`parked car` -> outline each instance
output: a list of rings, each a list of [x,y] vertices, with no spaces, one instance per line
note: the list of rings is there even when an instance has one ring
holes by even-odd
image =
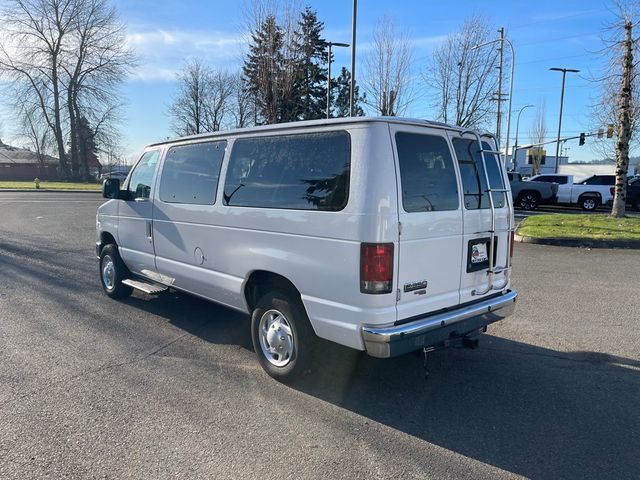
[[[615,185],[615,175],[594,175],[578,183],[574,183],[574,179],[573,175],[559,174],[543,174],[532,177],[530,181],[553,183],[558,183],[557,203],[571,205],[576,205],[587,211],[593,211],[600,205],[606,204],[612,197],[610,190],[610,186]]]
[[[127,173],[119,172],[111,172],[107,173],[104,173],[100,175],[99,180],[103,181],[109,178],[116,178],[122,181],[126,179],[127,175]]]
[[[627,191],[627,197],[626,204],[630,206],[636,210],[636,211],[640,211],[640,177],[636,176],[632,177],[628,180]],[[615,186],[610,188],[610,192],[613,197],[615,194]],[[613,204],[613,198],[612,198],[609,204]]]
[[[640,211],[640,177],[634,177],[628,185],[627,190],[627,204],[632,206],[636,211]]]
[[[484,327],[511,314],[517,294],[510,287],[514,220],[509,187],[501,162],[492,152],[498,150],[494,140],[460,128],[419,120],[356,118],[291,123],[200,135],[153,144],[146,149],[122,187],[118,179],[107,179],[102,194],[108,201],[98,208],[96,250],[103,289],[111,298],[124,298],[135,289],[154,294],[171,287],[251,314],[251,338],[260,363],[267,373],[283,382],[295,378],[309,367],[320,337],[385,359],[419,349],[459,344],[473,346]]]
[[[536,210],[540,204],[555,204],[557,200],[558,185],[554,183],[530,181],[523,180],[521,174],[517,172],[508,172],[508,176],[510,184],[514,205],[523,209],[530,210]]]

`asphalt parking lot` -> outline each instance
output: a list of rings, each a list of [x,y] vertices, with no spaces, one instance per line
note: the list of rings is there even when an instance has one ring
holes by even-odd
[[[95,209],[102,199],[96,194],[0,193],[0,473],[1,479],[70,478],[232,478],[237,479],[364,478],[638,478],[640,459],[640,251],[575,249],[516,244],[514,286],[521,296],[515,316],[491,327],[477,350],[449,350],[431,354],[429,380],[424,380],[421,357],[414,355],[382,361],[337,348],[327,349],[325,369],[294,388],[272,381],[259,367],[251,348],[248,317],[185,295],[168,294],[154,298],[139,294],[119,303],[102,294],[94,252]]]

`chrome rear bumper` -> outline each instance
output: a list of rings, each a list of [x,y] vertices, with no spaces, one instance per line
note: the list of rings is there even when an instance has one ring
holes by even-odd
[[[451,310],[439,313],[426,315],[407,323],[382,327],[366,325],[362,327],[362,335],[367,353],[372,356],[382,358],[392,357],[430,346],[438,346],[453,336],[461,336],[479,329],[489,324],[503,319],[512,314],[515,308],[515,303],[518,295],[516,291],[509,290],[501,295]]]

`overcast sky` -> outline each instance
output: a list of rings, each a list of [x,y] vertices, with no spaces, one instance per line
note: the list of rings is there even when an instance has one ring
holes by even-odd
[[[414,51],[413,74],[417,81],[418,96],[406,115],[428,119],[433,117],[431,101],[418,80],[427,70],[432,49],[450,33],[458,28],[465,17],[473,13],[481,13],[496,28],[504,26],[515,48],[516,55],[511,143],[515,134],[517,111],[524,105],[546,103],[548,137],[553,140],[557,132],[561,73],[548,71],[551,66],[581,69],[581,74],[567,76],[562,136],[576,135],[596,129],[590,114],[598,92],[597,85],[588,79],[603,74],[599,68],[602,62],[597,52],[602,49],[601,32],[612,16],[610,3],[596,0],[566,1],[551,0],[523,1],[518,0],[468,1],[397,0],[393,1],[360,0],[358,16],[358,60],[355,80],[360,80],[362,56],[366,53],[376,21],[387,12],[394,17],[397,27],[406,31],[412,40]],[[127,102],[122,142],[131,158],[147,144],[171,135],[166,110],[176,89],[175,74],[189,57],[200,57],[216,68],[235,70],[240,68],[244,45],[243,1],[219,1],[117,0],[116,5],[128,25],[128,41],[140,57],[140,66],[121,89]],[[325,38],[335,42],[351,42],[351,0],[311,0],[306,3],[317,10],[319,18],[325,25]],[[600,150],[592,148],[592,141],[579,148],[577,140],[567,146],[571,161],[601,158]],[[529,107],[521,115],[519,144],[530,142],[529,133],[536,111]],[[336,49],[334,72],[350,64],[350,49]],[[4,139],[11,136],[11,117],[3,111]]]

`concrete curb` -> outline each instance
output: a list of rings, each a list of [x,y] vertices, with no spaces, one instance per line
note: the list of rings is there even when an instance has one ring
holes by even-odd
[[[608,240],[569,239],[561,238],[540,238],[525,236],[523,236],[516,234],[514,238],[516,242],[543,245],[568,247],[591,248],[627,249],[640,249],[640,241]]]
[[[102,194],[101,190],[85,190],[63,189],[8,189],[0,188],[0,192],[30,193],[79,193],[98,194]]]

